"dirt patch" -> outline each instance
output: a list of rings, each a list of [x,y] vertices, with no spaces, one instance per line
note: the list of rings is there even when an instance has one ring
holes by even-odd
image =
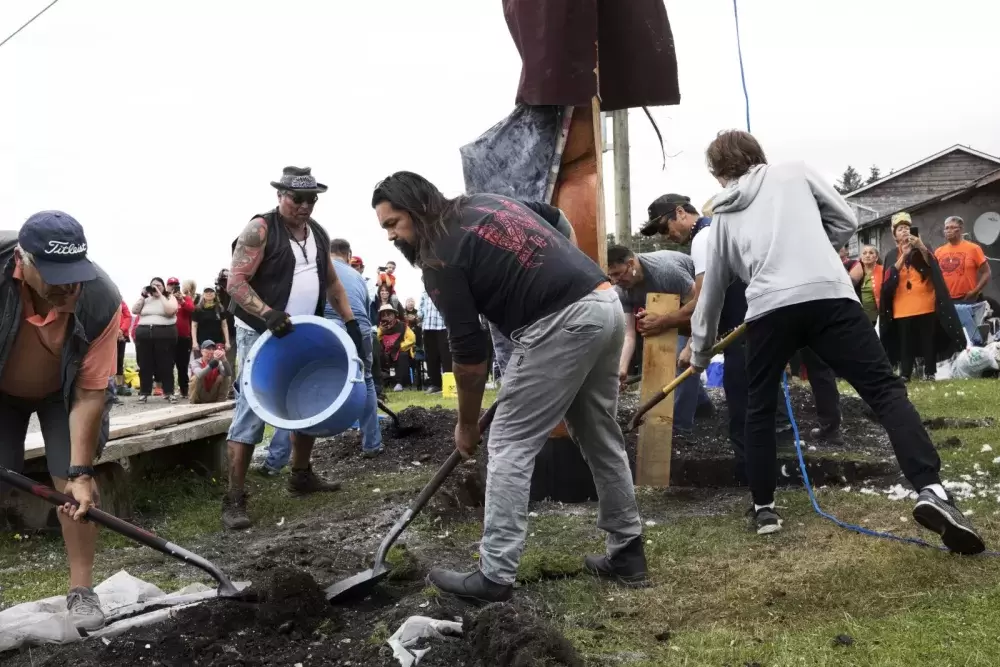
[[[418,615],[463,622],[465,633],[462,638],[423,641],[419,646],[432,649],[420,663],[426,667],[462,666],[547,667],[584,665],[581,659],[567,639],[530,611],[512,604],[492,605],[479,610],[437,598],[429,599],[419,594],[393,595],[393,588],[384,588],[360,604],[342,608],[326,604],[324,593],[310,574],[291,568],[274,568],[250,589],[252,595],[244,600],[215,600],[180,611],[172,621],[130,631],[109,641],[93,640],[63,648],[46,647],[33,649],[33,664],[117,667],[144,665],[174,667],[193,665],[217,667],[288,665],[361,665],[379,667],[398,665],[385,641],[409,616]]]

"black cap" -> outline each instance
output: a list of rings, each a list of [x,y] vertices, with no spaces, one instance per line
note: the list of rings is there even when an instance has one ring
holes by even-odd
[[[645,236],[652,236],[660,232],[659,218],[674,212],[678,206],[682,206],[686,204],[690,204],[691,198],[677,194],[667,194],[658,198],[651,203],[648,208],[648,219],[639,232]]]
[[[19,232],[18,241],[21,248],[32,256],[34,266],[39,272],[43,281],[50,285],[64,285],[90,281],[97,277],[97,269],[87,258],[87,241],[82,227],[78,221],[66,213],[59,211],[42,211],[31,216],[24,224]]]

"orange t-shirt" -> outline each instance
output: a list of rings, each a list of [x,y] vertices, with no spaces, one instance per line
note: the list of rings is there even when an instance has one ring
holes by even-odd
[[[893,317],[897,319],[933,313],[936,309],[934,286],[929,277],[926,281],[914,267],[904,265],[899,272],[899,280],[893,302]]]
[[[963,240],[954,245],[947,243],[936,250],[935,255],[952,299],[962,299],[975,288],[978,282],[978,270],[987,261],[982,249],[978,244]]]
[[[22,321],[0,376],[0,392],[12,396],[29,399],[40,399],[60,391],[62,386],[61,367],[62,351],[70,323],[70,316],[75,310],[75,299],[57,308],[53,307],[44,317],[36,313],[28,286],[21,281],[21,268],[19,263],[15,268],[13,278],[19,281],[22,310]],[[109,377],[115,374],[117,357],[117,339],[121,313],[117,310],[115,315],[96,340],[92,342],[76,374],[76,386],[86,390],[101,390],[107,387]]]

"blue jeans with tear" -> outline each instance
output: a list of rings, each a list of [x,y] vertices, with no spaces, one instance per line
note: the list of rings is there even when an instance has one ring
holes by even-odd
[[[700,375],[692,375],[674,390],[674,433],[690,434],[694,426],[695,413],[698,406],[705,403],[712,403],[702,383]],[[678,336],[677,341],[678,356],[687,344],[688,336]]]
[[[373,350],[372,337],[363,335],[362,340],[364,356],[363,360],[365,372],[366,399],[360,422],[362,437],[362,448],[363,452],[378,451],[382,446],[382,437],[379,424],[377,400],[372,372]],[[289,463],[291,452],[290,432],[278,429],[275,433],[268,446],[268,454],[263,466],[271,470],[278,471]]]

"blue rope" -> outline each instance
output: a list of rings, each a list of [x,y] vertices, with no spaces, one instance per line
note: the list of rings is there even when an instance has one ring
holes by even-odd
[[[947,547],[931,544],[918,538],[903,537],[888,533],[881,532],[844,522],[825,512],[821,509],[815,496],[808,473],[802,450],[801,439],[797,423],[794,416],[790,396],[787,374],[783,373],[783,387],[785,402],[795,441],[795,445],[799,466],[810,501],[817,514],[843,528],[867,535],[913,544],[919,546],[948,551]]]
[[[750,106],[746,82],[742,53],[740,34],[737,0],[733,0],[733,8],[735,21],[737,45],[740,71],[743,92],[745,100],[747,132],[751,132],[750,113]]]

